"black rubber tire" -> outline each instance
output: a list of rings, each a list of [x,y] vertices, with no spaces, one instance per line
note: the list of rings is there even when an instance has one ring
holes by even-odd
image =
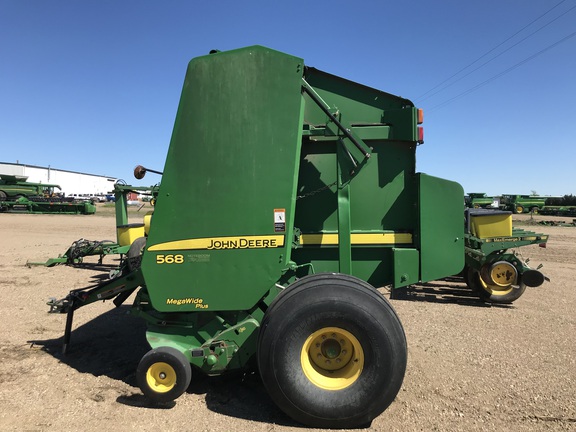
[[[366,426],[389,406],[401,388],[406,368],[407,356],[406,338],[400,320],[387,300],[371,285],[355,277],[339,274],[318,274],[302,278],[283,291],[273,302],[264,317],[259,335],[257,356],[260,373],[264,384],[274,402],[287,414],[295,420],[306,425],[319,428],[352,428]],[[336,328],[348,333],[361,346],[363,366],[357,377],[347,387],[327,390],[316,385],[306,374],[304,369],[305,345],[310,338],[324,328]]]
[[[154,402],[161,403],[169,402],[174,400],[184,393],[190,384],[192,376],[191,366],[184,354],[172,347],[162,347],[152,350],[143,356],[137,368],[136,375],[138,384],[144,395]],[[167,377],[168,381],[164,381],[160,378],[159,373],[164,373]]]
[[[521,281],[521,276],[517,276],[520,278],[519,283],[517,288],[503,289],[501,291],[489,290],[487,289],[481,279],[480,272],[471,267],[468,267],[466,280],[467,284],[473,291],[477,293],[481,300],[492,303],[503,304],[510,304],[522,296],[526,289],[526,285]]]
[[[128,270],[131,271],[135,270],[141,266],[142,253],[146,245],[146,237],[139,237],[134,240],[131,245],[126,255],[127,263]]]
[[[7,199],[7,195],[4,191],[0,191],[0,201],[6,201]]]

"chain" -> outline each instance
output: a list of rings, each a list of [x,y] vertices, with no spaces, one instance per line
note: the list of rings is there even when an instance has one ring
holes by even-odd
[[[307,193],[303,195],[298,195],[296,198],[297,200],[300,199],[315,195],[326,190],[331,188],[331,187],[336,185],[338,181],[337,180],[332,183],[324,186],[318,189]]]

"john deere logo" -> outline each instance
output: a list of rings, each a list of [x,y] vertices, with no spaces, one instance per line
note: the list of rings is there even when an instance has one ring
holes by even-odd
[[[279,246],[276,238],[240,238],[235,240],[212,239],[207,249],[236,249],[259,248],[274,248]]]
[[[265,235],[263,236],[220,237],[190,239],[167,242],[154,245],[148,247],[147,251],[164,251],[187,250],[196,250],[203,249],[212,250],[235,249],[248,249],[271,248],[284,247],[284,235]]]

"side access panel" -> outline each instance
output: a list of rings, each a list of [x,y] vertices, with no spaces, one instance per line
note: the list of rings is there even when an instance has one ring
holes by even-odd
[[[290,259],[297,177],[299,163],[303,116],[301,85],[304,64],[301,59],[258,46],[195,58],[189,64],[145,253],[143,257],[142,269],[153,307],[162,312],[245,310],[251,308],[277,282]]]
[[[417,174],[419,190],[419,210],[420,228],[418,238],[421,262],[420,277],[422,282],[434,280],[458,274],[464,266],[464,193],[462,188],[458,183],[420,173]]]
[[[393,288],[398,288],[419,282],[419,269],[420,265],[419,256],[419,250],[408,248],[393,248],[394,274]]]

